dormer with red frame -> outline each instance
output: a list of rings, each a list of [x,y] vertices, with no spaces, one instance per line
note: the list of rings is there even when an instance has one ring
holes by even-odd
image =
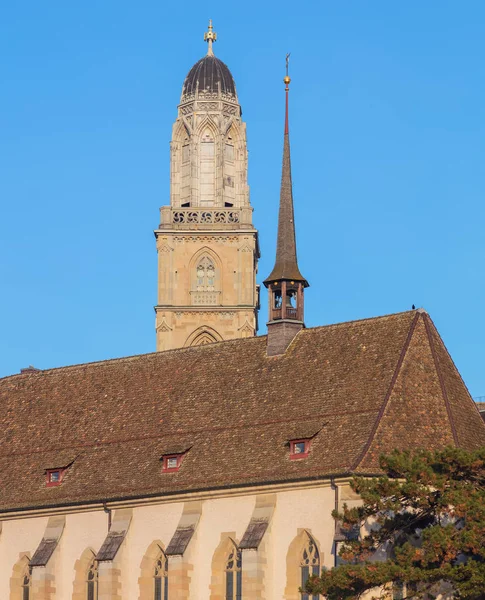
[[[62,467],[64,468],[46,469],[46,487],[53,487],[61,485],[65,473],[68,467]]]
[[[72,451],[60,451],[55,457],[53,461],[48,463],[45,465],[46,487],[55,487],[60,486],[63,482],[68,469],[72,466],[79,454]]]
[[[162,466],[162,473],[170,473],[177,472],[180,468],[186,453],[190,450],[190,446],[182,445],[178,445],[169,447],[167,451],[161,456]]]
[[[289,440],[290,450],[290,460],[297,460],[307,458],[310,452],[311,440],[310,438],[305,438],[301,439]]]

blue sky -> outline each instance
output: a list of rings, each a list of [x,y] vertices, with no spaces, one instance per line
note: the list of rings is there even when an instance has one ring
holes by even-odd
[[[219,37],[214,52],[231,67],[248,129],[251,197],[262,249],[258,280],[262,281],[273,266],[281,162],[284,100],[283,83],[285,53],[291,51],[291,144],[300,268],[311,284],[306,296],[306,323],[312,326],[408,310],[413,303],[428,309],[474,397],[485,394],[485,283],[484,132],[485,80],[485,5],[482,1],[334,2],[253,2],[168,3],[157,0],[68,3],[28,1],[3,3],[0,18],[0,201],[2,220],[0,255],[1,290],[0,377],[30,364],[43,368],[154,351],[155,343],[153,306],[156,301],[156,256],[153,230],[158,222],[158,208],[169,201],[169,140],[184,77],[193,63],[206,52],[202,37],[210,16]],[[266,321],[266,294],[260,320]]]

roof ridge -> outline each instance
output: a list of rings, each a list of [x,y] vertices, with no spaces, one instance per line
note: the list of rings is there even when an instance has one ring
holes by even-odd
[[[160,355],[166,356],[168,354],[185,352],[203,348],[208,349],[217,345],[225,343],[230,343],[239,342],[243,340],[247,342],[255,340],[265,339],[266,335],[263,336],[255,336],[247,338],[239,338],[227,340],[218,340],[210,343],[197,346],[190,346],[138,354],[104,359],[56,367],[52,367],[44,369],[39,369],[34,372],[24,373],[14,373],[0,378],[0,382],[5,380],[19,377],[44,375],[62,370],[73,369],[89,366],[100,366],[107,363],[116,363],[124,361],[131,362],[137,359],[159,356]]]
[[[372,321],[408,314],[419,314],[417,310],[413,309],[411,310],[403,311],[370,317],[365,317],[356,319],[352,319],[348,321],[344,321],[336,323],[331,323],[324,325],[320,325],[312,327],[306,327],[303,331],[314,330],[318,330],[333,327],[337,327],[356,323],[357,324],[363,324],[367,322]]]
[[[188,351],[193,351],[198,348],[204,348],[208,349],[220,344],[226,344],[240,342],[243,340],[246,342],[265,339],[267,334],[245,338],[240,338],[216,341],[206,345],[167,349],[163,351],[157,351],[103,359],[41,369],[33,373],[14,373],[0,378],[0,382],[19,377],[44,375],[68,369],[75,369],[88,366],[100,366],[107,363],[115,363],[123,361],[131,362],[136,359],[155,356]],[[302,329],[301,333],[330,328],[340,327],[351,324],[359,324],[406,314],[407,313],[416,313],[416,310],[409,310],[389,314],[350,320],[337,323],[333,323]]]
[[[391,381],[378,414],[375,422],[372,428],[368,439],[357,459],[351,465],[349,469],[353,471],[358,468],[364,459],[374,439],[380,423],[390,399],[393,390],[399,374],[405,357],[408,350],[421,313],[417,312],[411,324],[405,341],[400,353],[399,358],[392,376]]]
[[[431,334],[431,327],[432,327],[452,363],[454,369],[459,376],[464,385],[469,397],[473,404],[475,404],[462,378],[437,329],[429,315],[423,315],[427,335],[440,385],[440,387],[445,404],[455,445],[458,446],[459,442],[458,435],[454,418],[451,408],[445,382],[443,377],[442,368],[439,362],[436,352],[435,344]]]

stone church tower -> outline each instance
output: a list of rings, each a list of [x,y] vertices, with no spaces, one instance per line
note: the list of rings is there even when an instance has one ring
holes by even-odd
[[[204,344],[222,340],[254,336],[257,330],[259,291],[256,282],[257,262],[259,255],[257,230],[253,227],[247,180],[247,157],[246,126],[242,119],[234,80],[227,66],[213,54],[212,46],[217,37],[210,24],[204,38],[208,43],[208,53],[192,67],[184,81],[178,115],[173,127],[171,145],[170,206],[162,206],[159,228],[155,232],[158,255],[158,303],[156,307],[157,350]]]

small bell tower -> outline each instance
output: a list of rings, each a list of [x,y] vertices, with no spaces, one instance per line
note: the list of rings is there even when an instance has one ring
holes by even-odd
[[[288,74],[289,53],[286,58],[285,95],[286,102],[283,157],[278,227],[276,261],[273,270],[264,283],[269,292],[269,312],[267,350],[269,356],[283,354],[298,332],[304,327],[304,289],[309,286],[308,282],[301,274],[297,262],[296,241],[292,187],[289,133],[289,90],[290,78]]]

